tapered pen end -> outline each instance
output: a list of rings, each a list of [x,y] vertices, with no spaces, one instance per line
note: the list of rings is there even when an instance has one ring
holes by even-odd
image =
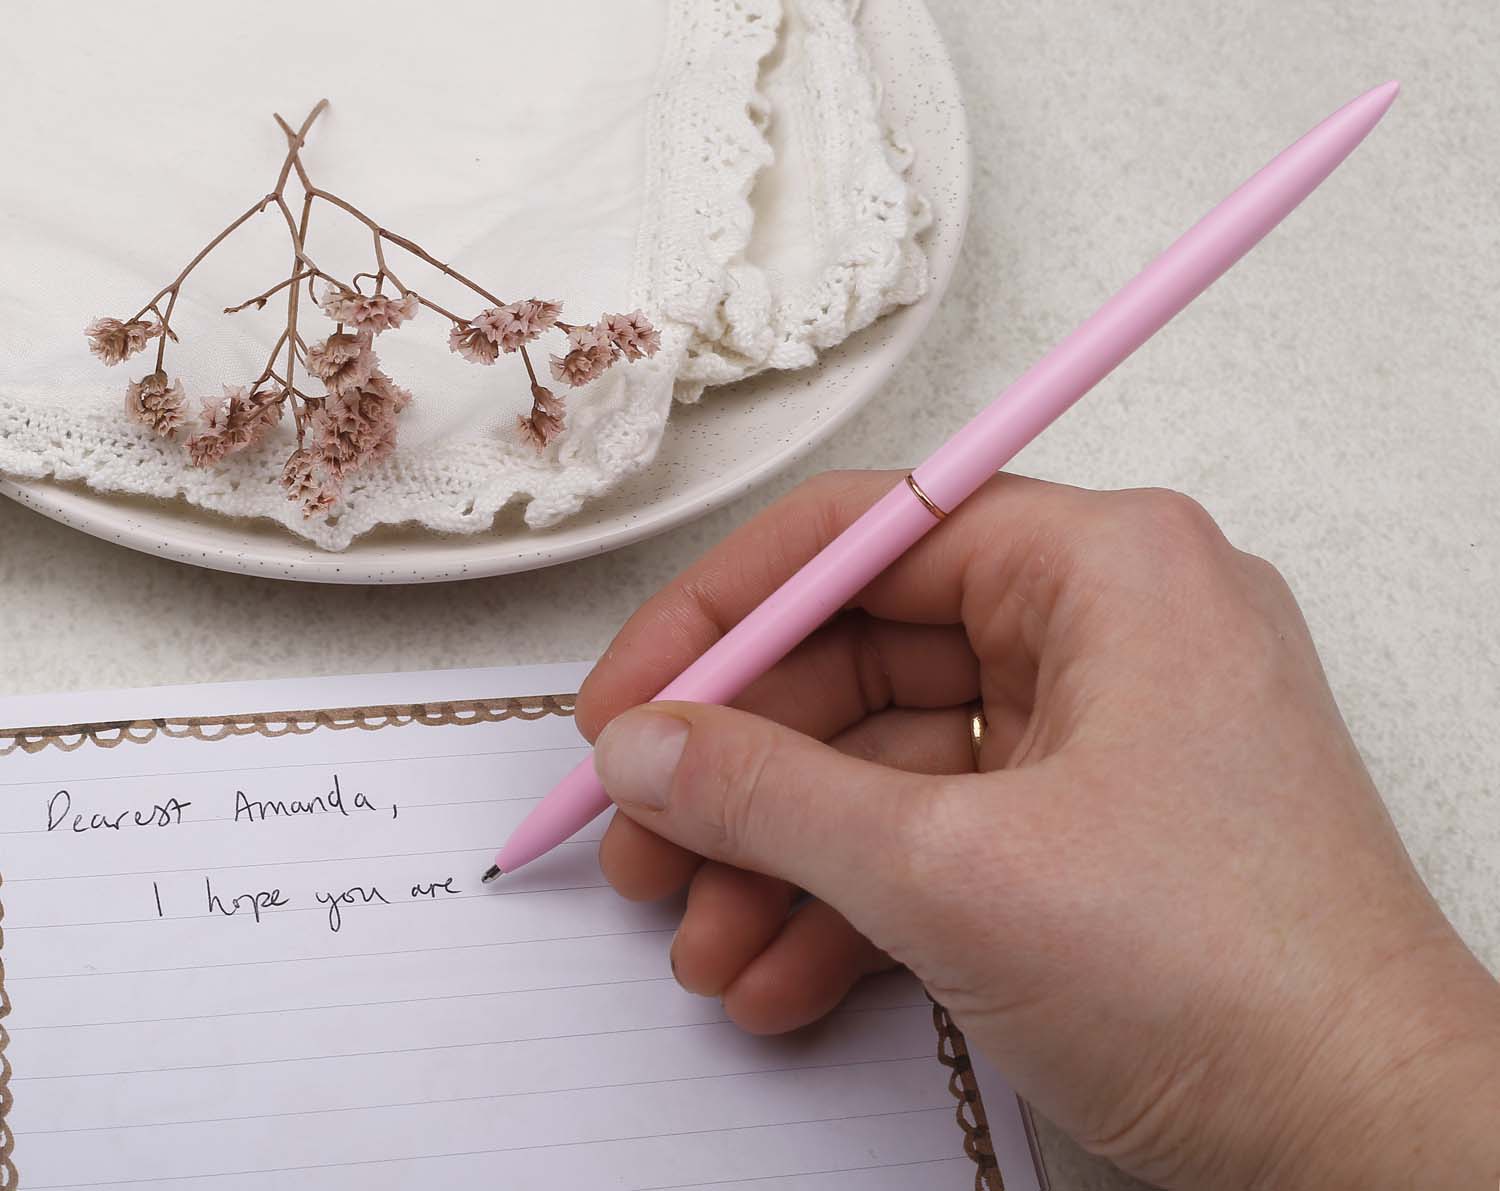
[[[1400,93],[1401,87],[1399,80],[1391,80],[1371,90],[1368,94],[1371,103],[1378,106],[1382,114],[1388,109]]]
[[[482,878],[482,883],[488,884],[503,875],[502,870],[496,865],[492,865],[484,874]]]

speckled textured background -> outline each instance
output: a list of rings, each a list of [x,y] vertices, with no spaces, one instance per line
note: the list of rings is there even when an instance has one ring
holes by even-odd
[[[1500,8],[1487,0],[1415,0],[1378,4],[1278,0],[1252,5],[1061,0],[1029,5],[931,0],[967,94],[977,166],[972,224],[955,283],[925,340],[889,386],[836,440],[763,492],[670,535],[603,557],[532,575],[429,588],[314,588],[198,571],[103,544],[0,500],[0,693],[572,659],[593,655],[642,598],[712,542],[802,477],[830,467],[911,464],[1251,170],[1340,102],[1392,76],[1406,91],[1366,145],[1267,242],[1019,460],[1017,470],[1089,486],[1176,486],[1203,501],[1237,544],[1275,561],[1300,596],[1346,715],[1419,866],[1477,953],[1500,971],[1500,317]],[[1048,1130],[1045,1145],[1058,1189],[1132,1187]]]

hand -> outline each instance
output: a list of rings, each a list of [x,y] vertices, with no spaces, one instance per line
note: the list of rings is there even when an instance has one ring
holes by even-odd
[[[647,603],[624,627],[581,691],[577,712],[618,813],[600,848],[605,875],[628,898],[658,898],[688,885],[687,909],[673,948],[674,970],[686,989],[722,998],[729,1016],[751,1031],[786,1031],[829,1011],[861,976],[894,963],[908,966],[1030,1101],[1087,1147],[1171,1188],[1495,1187],[1500,1175],[1500,989],[1454,933],[1416,875],[1342,722],[1293,596],[1271,565],[1233,549],[1199,506],[1171,492],[1097,493],[998,476],[730,708],[675,703],[635,710],[900,478],[862,472],[815,480],[739,532]],[[979,698],[989,723],[977,774],[971,752],[968,704]],[[792,911],[798,889],[815,899]]]

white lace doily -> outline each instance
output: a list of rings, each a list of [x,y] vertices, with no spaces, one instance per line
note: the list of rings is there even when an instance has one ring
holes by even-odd
[[[0,100],[11,114],[0,136],[8,168],[0,184],[0,472],[84,482],[99,490],[180,498],[222,514],[268,518],[330,550],[381,524],[414,523],[448,533],[482,531],[514,499],[535,527],[559,520],[653,459],[672,401],[766,368],[796,367],[893,306],[921,295],[926,268],[916,241],[926,213],[904,180],[902,156],[879,123],[876,86],[863,59],[849,0],[575,0],[565,17],[473,1],[446,5],[434,17],[395,7],[374,21],[368,3],[261,3],[229,29],[217,7],[177,2],[156,7],[149,23],[129,8],[89,6],[94,27],[82,43],[66,6],[25,6],[11,17],[0,65]],[[130,315],[207,239],[270,186],[284,147],[269,111],[297,120],[321,94],[333,100],[304,153],[316,179],[505,297],[557,297],[576,321],[641,306],[662,328],[663,351],[570,394],[568,431],[540,457],[507,432],[529,400],[523,371],[467,366],[448,352],[442,319],[428,315],[379,341],[386,368],[417,395],[391,460],[351,477],[344,502],[331,516],[305,520],[275,481],[290,444],[278,441],[207,471],[189,468],[182,448],[124,420],[123,388],[152,365],[144,354],[110,370],[88,355],[81,328],[94,315]],[[285,233],[269,217],[224,246],[185,287],[166,367],[197,396],[255,373],[275,335],[273,315],[218,313],[285,276]],[[358,268],[363,241],[329,227],[326,242]],[[444,280],[410,267],[408,283],[435,294]]]

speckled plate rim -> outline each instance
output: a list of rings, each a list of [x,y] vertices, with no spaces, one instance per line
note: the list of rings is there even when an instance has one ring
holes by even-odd
[[[677,527],[736,499],[799,460],[828,438],[877,392],[919,340],[951,280],[966,226],[972,166],[965,114],[953,66],[929,11],[917,0],[865,0],[860,19],[868,51],[883,81],[885,100],[913,149],[912,179],[933,205],[934,223],[926,238],[932,284],[922,301],[893,313],[827,353],[812,370],[766,375],[709,395],[700,405],[675,409],[658,460],[642,474],[556,528],[539,532],[526,529],[513,509],[501,514],[493,530],[473,535],[441,535],[399,528],[376,531],[339,553],[321,551],[271,524],[220,517],[181,502],[115,496],[52,481],[0,479],[0,493],[52,519],[104,540],[186,564],[248,575],[320,583],[367,584],[430,583],[522,572],[604,553]],[[704,439],[746,443],[747,451],[727,468],[704,464]],[[764,434],[767,420],[755,415],[787,402],[797,406],[791,435]]]

